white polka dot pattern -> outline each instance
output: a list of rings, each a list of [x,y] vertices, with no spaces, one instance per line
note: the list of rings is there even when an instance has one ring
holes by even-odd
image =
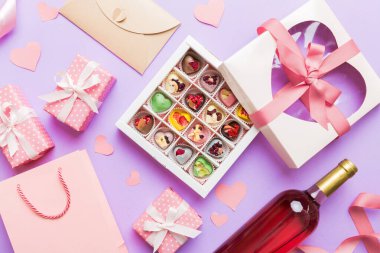
[[[168,187],[152,204],[165,218],[170,207],[176,208],[184,201],[179,195],[169,188]],[[190,208],[174,223],[189,227],[194,229],[198,229],[202,224],[202,219],[192,207],[188,207]],[[169,232],[158,250],[159,253],[173,253],[177,251],[181,246],[175,238]],[[143,230],[144,225],[145,221],[154,221],[146,212],[142,214],[134,224],[133,227],[140,236],[145,240],[146,240],[151,233]]]
[[[41,157],[48,151],[54,147],[54,143],[37,116],[25,121],[22,123],[17,125],[16,128],[19,132],[23,134],[27,140],[31,145],[33,149],[39,155],[33,160],[35,160]],[[23,95],[21,91],[17,86],[12,85],[8,85],[0,89],[0,104],[5,102],[9,102],[18,107],[22,106],[31,107],[28,102]],[[32,161],[27,155],[20,145],[18,147],[18,151],[11,157],[8,150],[8,147],[5,147],[2,151],[13,168],[20,166]]]
[[[80,99],[77,99],[74,104],[73,108],[66,120],[65,123],[66,124],[77,131],[84,131],[87,127],[91,121],[95,114],[90,108],[87,104]],[[92,73],[98,75],[101,81],[98,85],[93,86],[85,91],[102,103],[111,89],[116,80],[109,72],[99,67]],[[67,71],[75,83],[77,81],[80,75],[85,67],[89,61],[83,57],[78,54],[70,66]],[[56,102],[48,103],[45,107],[45,111],[56,117],[59,113],[69,98]],[[60,89],[58,86],[56,89]]]

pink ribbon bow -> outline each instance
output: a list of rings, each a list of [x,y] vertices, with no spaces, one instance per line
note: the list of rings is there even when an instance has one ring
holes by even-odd
[[[277,20],[271,19],[258,28],[259,35],[267,31],[271,34],[276,41],[277,45],[277,52],[276,52],[289,81],[274,97],[272,101],[261,109],[250,116],[255,125],[260,128],[268,124],[276,118],[294,103],[300,99],[310,112],[311,118],[313,119],[326,129],[328,129],[328,122],[332,125],[340,137],[349,130],[351,126],[343,114],[334,104],[342,92],[321,78],[328,73],[342,64],[346,62],[360,52],[355,43],[351,40],[346,43],[324,58],[325,47],[322,45],[310,43],[307,49],[307,54],[305,58],[300,49],[293,38],[282,24]]]
[[[361,193],[354,201],[349,208],[349,212],[354,223],[359,233],[359,235],[348,238],[344,240],[336,250],[335,253],[353,253],[359,242],[363,241],[368,253],[380,253],[380,245],[379,241],[380,237],[380,234],[374,232],[374,230],[367,216],[364,208],[372,209],[376,209],[380,210],[380,195],[371,194],[367,193]],[[305,253],[327,253],[327,251],[316,247],[310,246],[301,246],[297,249]]]

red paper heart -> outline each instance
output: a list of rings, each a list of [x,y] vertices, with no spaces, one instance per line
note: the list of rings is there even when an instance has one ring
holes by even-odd
[[[105,136],[101,135],[100,135],[96,137],[95,146],[95,152],[106,156],[111,155],[114,151],[113,146],[109,143],[108,142]]]
[[[224,11],[224,0],[208,0],[210,1],[206,4],[201,4],[197,5],[194,11],[194,14],[195,18],[201,22],[211,25],[215,27],[218,27]]]
[[[220,227],[225,224],[228,220],[228,216],[225,214],[220,214],[216,212],[213,212],[210,217],[215,226]]]
[[[38,62],[40,57],[41,51],[40,45],[36,42],[30,42],[23,48],[16,48],[11,51],[10,58],[11,62],[20,67],[28,70],[35,71]]]
[[[246,196],[247,190],[247,186],[242,182],[236,182],[236,183],[230,186],[223,184],[219,184],[217,187],[215,192],[217,197],[220,201],[228,206],[233,210],[236,211],[236,209],[240,203],[244,198]]]

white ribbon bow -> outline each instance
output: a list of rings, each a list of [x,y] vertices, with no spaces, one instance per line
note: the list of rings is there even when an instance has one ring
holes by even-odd
[[[151,206],[146,210],[147,214],[155,220],[153,221],[144,221],[144,230],[152,233],[147,237],[147,242],[154,246],[153,252],[156,252],[164,240],[169,231],[172,235],[178,242],[181,245],[185,243],[188,237],[193,238],[197,237],[201,232],[201,231],[194,229],[175,223],[188,209],[189,205],[183,201],[180,206],[176,209],[172,207],[169,208],[166,219],[159,213],[155,207]]]
[[[57,102],[64,99],[68,99],[61,110],[57,117],[61,122],[65,122],[72,110],[75,102],[78,97],[80,99],[88,105],[93,112],[98,113],[98,108],[101,103],[85,91],[88,89],[99,84],[100,83],[100,79],[98,75],[91,75],[99,65],[97,62],[90,61],[85,67],[79,77],[75,84],[71,77],[67,72],[60,76],[62,80],[56,81],[57,84],[61,89],[54,92],[46,95],[40,96],[41,99],[49,103]]]
[[[31,159],[35,158],[38,154],[34,150],[31,145],[25,137],[16,127],[18,125],[32,118],[37,117],[33,110],[30,108],[22,106],[17,109],[12,103],[6,102],[1,105],[0,110],[0,118],[2,122],[0,124],[0,146],[4,149],[7,145],[8,147],[9,154],[12,158],[19,149],[19,145],[21,146],[29,158]]]

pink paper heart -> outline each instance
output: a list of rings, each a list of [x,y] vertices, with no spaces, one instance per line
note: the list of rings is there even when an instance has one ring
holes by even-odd
[[[127,185],[131,186],[135,186],[139,184],[140,184],[141,180],[140,179],[140,175],[138,171],[134,170],[132,170],[130,175],[128,179],[127,180]]]
[[[111,155],[114,151],[114,150],[113,146],[109,143],[104,135],[100,135],[96,137],[95,144],[95,152],[106,156]]]
[[[213,212],[210,217],[215,226],[220,227],[225,224],[228,220],[228,216],[225,214],[220,214],[216,212]]]
[[[37,6],[39,14],[40,17],[42,21],[47,21],[55,19],[58,15],[58,9],[47,5],[45,2],[39,2]]]
[[[217,187],[215,192],[217,197],[220,201],[228,206],[233,210],[236,211],[236,209],[240,203],[244,198],[246,196],[247,190],[247,186],[242,182],[236,182],[236,183],[230,186],[223,184],[219,184]]]
[[[218,27],[224,11],[224,0],[208,0],[210,1],[206,4],[199,4],[195,7],[194,12],[194,14],[195,18],[201,22],[211,25],[215,27]]]
[[[10,55],[10,59],[12,63],[20,67],[28,70],[35,71],[41,54],[41,50],[40,45],[36,42],[30,42],[23,48],[16,48],[11,51]]]

